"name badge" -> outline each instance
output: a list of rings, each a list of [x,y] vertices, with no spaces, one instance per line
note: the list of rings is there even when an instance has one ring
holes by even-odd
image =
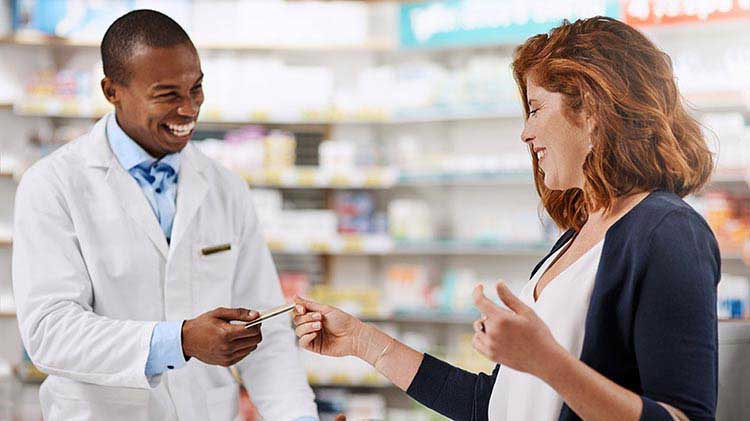
[[[225,251],[231,250],[231,244],[229,243],[225,243],[227,244],[223,244],[214,246],[206,247],[202,249],[201,250],[202,255],[206,256],[217,253]]]

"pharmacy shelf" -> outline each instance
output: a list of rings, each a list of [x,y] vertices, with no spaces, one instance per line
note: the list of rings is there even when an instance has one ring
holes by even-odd
[[[443,241],[421,242],[399,242],[395,243],[393,251],[389,254],[404,255],[424,255],[477,256],[511,256],[522,257],[526,256],[535,257],[543,257],[549,249],[550,244],[544,243],[509,243],[477,242],[450,240]]]
[[[533,179],[530,171],[488,171],[471,173],[465,172],[421,172],[417,173],[400,171],[393,167],[380,167],[341,169],[327,169],[319,167],[310,166],[306,167],[292,167],[276,169],[266,169],[250,172],[239,173],[251,186],[275,188],[314,189],[390,189],[398,186],[405,187],[432,187],[452,185],[464,186],[533,184]]]
[[[711,179],[709,186],[712,187],[728,190],[737,193],[742,193],[750,195],[750,168],[745,169],[718,169]]]
[[[684,96],[690,110],[701,113],[712,113],[735,112],[746,114],[750,113],[750,92],[738,91],[714,91],[687,93]]]
[[[311,52],[322,53],[329,52],[333,53],[350,52],[389,52],[394,51],[398,48],[394,43],[386,40],[370,40],[364,43],[350,44],[283,43],[275,44],[236,42],[219,42],[197,43],[196,47],[200,50],[264,52],[269,51]],[[93,49],[100,48],[100,40],[77,40],[45,35],[17,34],[0,38],[0,44],[27,47],[47,47]]]
[[[318,167],[291,167],[280,169],[268,169],[240,174],[253,186],[262,187],[291,188],[330,188],[385,189],[393,187],[399,179],[399,173],[397,169],[390,167],[381,167],[350,169],[326,169]]]
[[[16,318],[16,312],[14,311],[0,311],[0,319],[7,318]]]
[[[516,171],[480,171],[471,173],[467,172],[413,172],[403,171],[400,173],[399,180],[396,186],[405,187],[433,187],[456,186],[492,186],[533,184],[533,179],[531,171],[518,170]]]
[[[391,115],[385,112],[372,112],[357,114],[344,114],[331,111],[303,112],[281,115],[266,111],[242,112],[225,112],[209,109],[203,110],[198,122],[206,124],[263,124],[286,125],[328,125],[332,124],[351,125],[392,125],[502,119],[518,119],[522,116],[521,111],[517,104],[499,104],[477,108],[456,109],[452,108],[439,108],[410,111],[400,111]],[[15,103],[13,107],[14,113],[20,116],[59,118],[97,119],[112,110],[107,104],[94,101],[85,101],[46,97],[26,98]]]
[[[11,246],[12,244],[12,237],[6,235],[0,234],[0,247],[5,246]]]
[[[427,312],[420,312],[398,313],[388,316],[363,316],[359,318],[368,323],[385,323],[408,324],[427,324],[450,325],[471,325],[477,318],[478,314],[454,314],[438,312]]]
[[[270,250],[276,254],[303,255],[370,255],[374,256],[399,255],[423,255],[509,256],[524,256],[541,257],[549,250],[549,244],[545,243],[503,243],[458,241],[454,240],[413,242],[394,241],[390,237],[382,235],[342,235],[334,238],[307,241],[294,239],[271,238],[267,239]]]
[[[420,172],[400,171],[394,167],[354,168],[350,170],[329,170],[312,167],[293,167],[278,169],[268,169],[241,173],[251,186],[271,188],[318,189],[389,189],[397,187],[425,187],[533,185],[534,181],[531,172],[522,170],[463,172],[424,171]],[[746,170],[720,170],[713,176],[709,186],[736,191],[750,190],[750,173]]]

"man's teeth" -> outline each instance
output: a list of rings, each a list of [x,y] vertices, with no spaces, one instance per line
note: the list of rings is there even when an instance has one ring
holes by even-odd
[[[195,125],[195,122],[192,122],[185,125],[179,125],[167,124],[167,126],[173,134],[177,135],[178,136],[184,136],[190,133],[193,129]]]
[[[545,156],[546,156],[546,149],[541,149],[536,152],[537,159],[540,160]]]

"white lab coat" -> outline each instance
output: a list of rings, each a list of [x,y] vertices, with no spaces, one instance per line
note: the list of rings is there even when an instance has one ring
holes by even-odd
[[[157,321],[188,319],[220,306],[264,309],[280,304],[283,300],[275,268],[261,233],[246,183],[189,145],[182,152],[172,244],[168,245],[148,201],[133,177],[121,166],[109,147],[104,127],[111,114],[98,121],[92,131],[36,163],[24,175],[17,190],[13,250],[13,280],[21,337],[33,363],[49,376],[40,389],[42,411],[46,420],[232,420],[237,413],[238,389],[227,367],[206,365],[193,357],[184,367],[148,379],[144,373],[152,332]],[[264,418],[271,421],[292,420],[301,416],[317,415],[312,392],[307,382],[287,316],[263,322],[263,343],[238,365],[252,398]],[[203,257],[202,248],[231,242],[230,250]]]

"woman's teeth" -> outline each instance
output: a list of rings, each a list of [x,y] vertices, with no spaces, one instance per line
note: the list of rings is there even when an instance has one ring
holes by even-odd
[[[546,156],[546,149],[540,149],[542,150],[538,150],[536,153],[537,160],[540,160]]]
[[[173,134],[179,137],[185,136],[191,133],[195,125],[195,122],[192,122],[185,125],[181,125],[165,124]]]

